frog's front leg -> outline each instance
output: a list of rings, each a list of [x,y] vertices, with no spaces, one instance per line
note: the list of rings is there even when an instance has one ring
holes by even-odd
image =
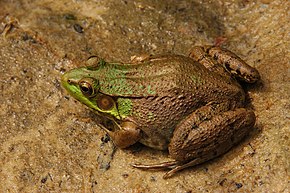
[[[104,129],[112,139],[112,140],[117,147],[121,148],[125,148],[138,142],[141,137],[141,134],[140,129],[138,129],[135,123],[129,121],[125,121],[120,124],[121,125],[116,124],[118,128],[116,131],[112,131],[107,129],[107,128],[102,125],[100,125],[102,129]]]
[[[218,71],[221,75],[220,70],[217,65],[220,65],[228,72],[239,79],[249,83],[253,83],[260,79],[260,76],[258,71],[254,68],[250,66],[244,61],[242,59],[232,52],[226,49],[223,49],[219,47],[215,46],[195,46],[189,56],[202,64],[207,68],[214,71]]]
[[[200,117],[200,113],[195,112],[190,115],[177,126],[173,134],[173,136],[169,145],[169,154],[175,161],[162,163],[161,164],[145,165],[133,165],[138,168],[149,169],[161,168],[162,169],[167,168],[171,170],[165,174],[164,178],[168,178],[177,172],[185,168],[199,164],[216,157],[228,151],[231,147],[242,139],[249,131],[255,123],[255,116],[253,111],[242,108],[237,109],[224,112],[211,116],[204,116],[206,113]]]

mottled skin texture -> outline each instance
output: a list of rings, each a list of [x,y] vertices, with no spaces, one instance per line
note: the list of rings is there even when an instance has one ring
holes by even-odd
[[[181,169],[201,163],[224,153],[245,136],[255,123],[255,116],[253,112],[244,108],[245,94],[236,79],[252,83],[259,79],[259,73],[231,52],[215,47],[195,47],[189,57],[177,55],[142,56],[134,57],[131,64],[113,63],[108,63],[98,58],[88,61],[94,66],[75,69],[65,74],[62,78],[62,83],[71,95],[89,107],[95,112],[103,117],[111,119],[115,124],[114,128],[101,127],[107,131],[117,146],[124,148],[130,146],[138,141],[153,148],[163,150],[168,149],[170,156],[174,161],[158,164],[149,165],[135,164],[134,167],[147,169],[156,168],[174,168],[164,176],[168,177]]]

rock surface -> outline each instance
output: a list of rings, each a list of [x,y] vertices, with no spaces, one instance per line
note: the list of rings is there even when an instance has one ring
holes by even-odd
[[[263,0],[247,1],[241,0],[207,1],[155,1],[151,0],[123,1],[108,0],[104,1],[73,1],[69,0],[57,1],[46,0],[42,1],[25,0],[13,1],[1,0],[0,5],[0,110],[0,192],[236,192],[289,192],[289,86],[289,19],[287,15],[290,1],[284,0],[267,1]],[[168,160],[167,153],[149,149],[140,145],[136,145],[126,150],[115,149],[111,141],[103,131],[97,127],[98,119],[95,115],[68,95],[60,85],[60,76],[64,71],[84,65],[84,61],[91,55],[97,55],[112,61],[128,61],[132,55],[143,53],[174,53],[187,55],[193,45],[213,44],[221,45],[233,51],[250,64],[259,70],[262,80],[255,85],[246,87],[257,117],[257,125],[245,140],[226,154],[209,162],[180,172],[172,178],[163,181],[163,171],[143,171],[132,168],[129,164],[134,162],[151,163]]]

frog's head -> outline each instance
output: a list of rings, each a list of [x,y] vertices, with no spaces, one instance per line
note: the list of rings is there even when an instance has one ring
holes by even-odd
[[[126,117],[126,112],[131,111],[125,108],[131,107],[127,105],[117,105],[118,96],[113,94],[110,82],[111,79],[108,78],[108,75],[112,73],[112,68],[105,65],[110,65],[103,60],[96,57],[93,57],[88,59],[87,63],[91,66],[85,67],[77,68],[65,73],[61,78],[61,82],[63,86],[69,93],[72,96],[79,101],[87,106],[92,110],[97,113],[109,118],[120,119]],[[108,92],[109,89],[112,92]],[[122,100],[119,101],[122,103]]]

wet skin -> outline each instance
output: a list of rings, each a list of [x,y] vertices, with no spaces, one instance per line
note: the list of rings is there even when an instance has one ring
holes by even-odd
[[[255,123],[255,115],[253,111],[245,108],[245,94],[239,82],[255,83],[260,77],[258,71],[250,66],[230,51],[212,46],[196,46],[188,57],[179,55],[163,55],[153,56],[149,55],[135,56],[130,63],[109,63],[97,57],[91,57],[87,62],[89,66],[71,70],[62,76],[62,85],[73,97],[104,118],[110,120],[114,123],[112,128],[106,128],[103,124],[99,124],[110,136],[118,147],[125,148],[138,142],[155,149],[168,150],[172,161],[153,165],[134,164],[135,168],[152,169],[159,168],[171,169],[165,174],[164,178],[170,177],[179,170],[207,161],[226,152],[249,132]]]

